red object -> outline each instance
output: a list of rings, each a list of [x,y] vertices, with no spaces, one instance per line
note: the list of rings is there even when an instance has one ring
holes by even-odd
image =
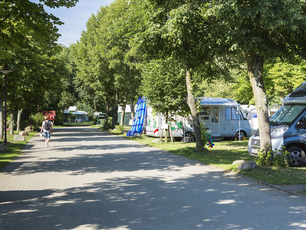
[[[154,134],[159,131],[159,129],[155,129],[154,132]]]
[[[56,119],[56,112],[54,111],[42,111],[43,116],[48,116],[48,119],[52,121],[54,124],[54,120]]]

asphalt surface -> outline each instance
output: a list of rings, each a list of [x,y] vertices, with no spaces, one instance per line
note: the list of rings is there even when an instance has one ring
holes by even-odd
[[[7,166],[0,175],[0,229],[11,230],[16,229],[20,230],[77,229],[91,230],[100,229],[114,229],[118,230],[137,229],[141,230],[148,229],[152,230],[187,229],[306,229],[306,196],[301,194],[296,195],[258,183],[246,178],[228,174],[219,169],[177,156],[156,148],[148,147],[121,137],[108,134],[93,128],[74,128],[56,129],[51,139],[50,148],[45,147],[43,138],[36,136],[28,143],[22,155]]]

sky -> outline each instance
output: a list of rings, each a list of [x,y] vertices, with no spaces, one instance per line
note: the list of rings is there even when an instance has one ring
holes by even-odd
[[[115,0],[79,0],[75,7],[67,8],[63,7],[54,9],[46,8],[45,9],[48,13],[52,13],[52,14],[60,19],[65,24],[61,26],[57,26],[61,35],[58,40],[58,43],[63,45],[67,47],[71,44],[76,43],[78,39],[79,41],[81,36],[81,32],[86,29],[86,24],[88,20],[92,14],[97,14],[101,6],[109,6]]]

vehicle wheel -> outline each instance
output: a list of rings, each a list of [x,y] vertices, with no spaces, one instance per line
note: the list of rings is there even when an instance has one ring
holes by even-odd
[[[194,142],[195,140],[194,134],[191,132],[186,132],[185,136],[186,140],[189,139],[188,143],[189,142]]]
[[[242,139],[247,137],[247,136],[245,132],[244,131],[240,131],[240,140],[244,140]],[[237,139],[238,141],[239,139],[239,131],[238,131],[235,136]]]
[[[305,162],[305,153],[303,149],[299,147],[295,147],[293,146],[288,149],[289,154],[287,155],[288,157],[288,163],[290,167],[301,167]]]

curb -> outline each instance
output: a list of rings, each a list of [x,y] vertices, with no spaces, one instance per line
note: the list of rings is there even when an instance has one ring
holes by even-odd
[[[299,195],[301,194],[293,191],[278,187],[277,185],[270,184],[260,180],[256,179],[243,175],[239,174],[241,176],[247,178],[256,182],[260,184],[262,184],[272,188],[278,189],[278,190],[286,192],[293,195]]]

